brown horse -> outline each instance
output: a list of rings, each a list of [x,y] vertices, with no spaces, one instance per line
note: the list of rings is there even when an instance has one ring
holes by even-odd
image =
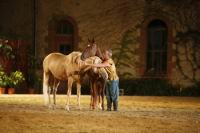
[[[97,105],[99,105],[98,107],[103,110],[104,110],[104,100],[105,90],[106,78],[99,77],[98,75],[92,72],[88,72],[90,83],[90,85],[91,89],[90,87],[91,98],[90,109],[96,109],[97,107]]]
[[[89,72],[88,74],[90,82],[90,85],[91,89],[90,87],[91,96],[90,107],[91,109],[95,109],[97,107],[97,103],[99,103],[99,107],[103,109],[101,110],[104,110],[104,102],[105,88],[106,80],[108,79],[100,77],[94,73]],[[92,45],[88,45],[82,53],[81,58],[83,60],[87,59],[88,57],[97,56],[101,58],[103,61],[103,56],[101,52],[99,47],[96,44],[94,40],[94,38],[91,40],[88,39],[88,40],[91,44]]]
[[[81,82],[80,84],[81,78],[81,71],[85,71],[90,70],[95,73],[99,73],[99,76],[107,77],[107,73],[106,73],[105,69],[99,68],[94,68],[83,65],[80,66],[78,63],[81,58],[81,53],[79,52],[73,52],[68,55],[64,55],[60,53],[52,53],[45,57],[45,58],[43,62],[43,72],[44,70],[43,77],[43,91],[45,103],[49,105],[49,107],[52,107],[50,98],[51,88],[52,85],[54,98],[54,103],[53,108],[55,104],[56,106],[56,91],[59,84],[61,80],[68,80],[68,84],[67,99],[66,107],[65,109],[69,111],[69,101],[71,94],[71,90],[73,82],[76,81],[77,87],[77,96],[78,106],[80,110],[80,98],[81,90],[80,92],[81,86]],[[99,63],[101,62],[101,59],[97,57],[92,57],[85,59],[85,61],[90,64]]]
[[[103,59],[103,57],[102,53],[100,49],[95,42],[94,37],[92,40],[88,39],[89,44],[83,51],[81,56],[81,60],[83,60],[83,61],[88,58],[93,56],[97,56],[102,59]]]

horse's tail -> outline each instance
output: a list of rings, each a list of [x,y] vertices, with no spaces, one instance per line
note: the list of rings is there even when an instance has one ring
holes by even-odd
[[[48,98],[48,90],[49,84],[48,86],[49,82],[49,76],[47,72],[46,73],[44,69],[43,76],[43,92],[44,100],[44,104],[47,105],[49,103]]]

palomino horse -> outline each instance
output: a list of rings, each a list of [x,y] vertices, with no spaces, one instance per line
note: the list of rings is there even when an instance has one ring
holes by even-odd
[[[45,57],[45,58],[43,62],[43,72],[44,70],[43,77],[43,92],[44,96],[45,104],[49,104],[49,107],[51,107],[50,92],[51,92],[50,87],[49,85],[53,86],[54,100],[54,105],[56,104],[55,97],[57,88],[61,80],[68,80],[68,84],[67,99],[66,107],[65,109],[69,111],[69,102],[71,94],[71,90],[73,82],[76,81],[77,85],[77,96],[78,106],[80,110],[80,98],[81,90],[80,92],[81,85],[80,80],[81,82],[81,71],[85,71],[90,70],[95,73],[99,73],[101,77],[107,78],[107,74],[104,68],[94,68],[84,65],[79,65],[79,61],[81,57],[81,53],[79,52],[73,52],[68,55],[64,55],[60,53],[52,53]],[[102,62],[100,58],[96,56],[85,59],[86,62],[90,64],[98,63]]]

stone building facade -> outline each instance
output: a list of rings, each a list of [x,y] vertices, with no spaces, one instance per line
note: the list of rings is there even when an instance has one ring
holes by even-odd
[[[24,0],[16,1],[7,0],[0,4],[2,22],[0,22],[0,34],[3,35],[8,33],[17,35],[26,36],[31,40],[33,39],[34,29],[35,31],[35,53],[38,60],[41,62],[48,53],[56,51],[66,53],[73,51],[81,51],[88,45],[88,38],[95,38],[96,43],[103,49],[112,49],[114,58],[120,78],[124,79],[145,78],[161,78],[169,80],[174,85],[188,86],[200,81],[200,47],[199,43],[200,29],[198,13],[200,2],[192,0],[142,0],[86,0],[82,1],[78,0],[32,0],[28,1]],[[32,23],[35,22],[35,29]]]

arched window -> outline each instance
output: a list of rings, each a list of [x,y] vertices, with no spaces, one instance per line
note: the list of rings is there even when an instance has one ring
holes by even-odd
[[[57,22],[57,26],[56,33],[59,34],[67,34],[65,35],[69,34],[73,34],[74,32],[73,26],[69,21],[65,20],[61,20]]]
[[[49,47],[51,52],[59,52],[64,54],[68,54],[72,52],[76,47],[77,49],[77,27],[76,23],[71,17],[65,16],[56,16],[58,17],[54,17],[49,23],[49,27],[48,36],[49,40],[50,38],[49,42],[51,47]]]
[[[146,74],[152,76],[163,76],[167,74],[167,53],[168,36],[168,32],[166,24],[163,21],[159,20],[154,20],[150,22],[147,28],[147,38],[146,63]]]

